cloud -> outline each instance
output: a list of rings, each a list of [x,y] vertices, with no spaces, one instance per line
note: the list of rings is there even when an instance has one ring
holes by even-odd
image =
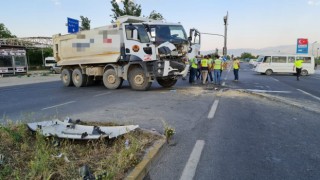
[[[320,1],[313,0],[309,0],[308,3],[308,5],[312,6],[316,6],[320,5]]]
[[[58,6],[62,4],[61,3],[60,0],[51,0],[54,4],[54,5]]]

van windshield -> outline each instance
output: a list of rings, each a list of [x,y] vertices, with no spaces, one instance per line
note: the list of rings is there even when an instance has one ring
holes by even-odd
[[[264,56],[259,56],[257,60],[257,62],[262,62],[264,58]]]

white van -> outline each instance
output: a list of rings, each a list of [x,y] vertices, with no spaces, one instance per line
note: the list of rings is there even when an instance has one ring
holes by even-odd
[[[45,67],[49,67],[51,71],[53,68],[57,63],[54,57],[46,57],[45,60]]]
[[[305,55],[260,55],[257,60],[257,65],[255,69],[256,72],[261,73],[268,75],[270,75],[273,73],[295,73],[296,71],[297,70],[293,69],[294,63],[297,60],[304,60],[302,69],[301,74],[301,75],[306,76],[304,75],[314,74],[315,61],[313,56]]]

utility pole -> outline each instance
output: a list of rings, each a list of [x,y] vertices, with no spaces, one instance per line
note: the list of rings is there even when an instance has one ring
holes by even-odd
[[[226,59],[227,57],[227,32],[228,18],[228,12],[227,10],[227,15],[223,17],[225,18],[223,18],[224,22],[225,29],[224,36],[224,41],[223,54]]]

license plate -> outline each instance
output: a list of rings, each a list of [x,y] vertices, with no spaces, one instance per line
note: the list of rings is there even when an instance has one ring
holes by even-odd
[[[18,68],[17,67],[16,72],[24,72],[24,68]]]

